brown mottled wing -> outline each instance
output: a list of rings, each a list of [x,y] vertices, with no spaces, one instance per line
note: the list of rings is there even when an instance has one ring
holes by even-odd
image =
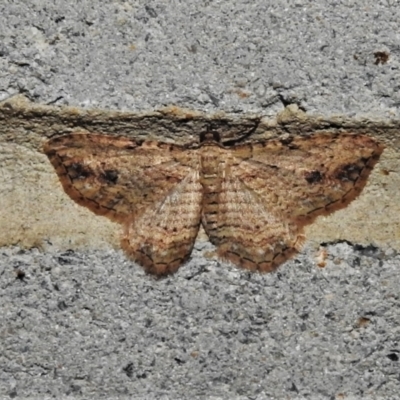
[[[244,151],[250,151],[250,156],[243,158],[241,163],[233,172],[233,176],[239,179],[244,185],[257,194],[268,208],[290,220],[303,226],[313,222],[317,216],[326,215],[345,207],[360,194],[366,183],[372,169],[377,162],[383,150],[382,146],[374,139],[364,135],[356,135],[343,133],[335,135],[321,133],[305,137],[301,137],[286,141],[275,140],[240,146],[233,150],[233,155],[238,156]]]
[[[151,206],[143,208],[132,219],[130,223],[125,224],[125,230],[122,242],[122,248],[150,273],[160,276],[175,272],[189,257],[191,252],[199,229],[201,213],[202,188],[199,182],[199,174],[198,169],[193,169],[171,190],[162,197],[154,201]]]
[[[73,200],[97,214],[106,216],[110,219],[124,224],[125,230],[122,242],[123,247],[129,255],[149,272],[160,275],[175,271],[190,255],[198,230],[200,222],[202,190],[199,180],[199,164],[197,154],[192,150],[185,150],[179,146],[165,143],[136,141],[128,138],[89,134],[75,133],[49,140],[44,146],[44,150],[56,170],[65,191]]]
[[[219,162],[213,164],[204,151],[208,167],[205,171],[202,181],[205,187],[203,214],[203,224],[212,242],[217,245],[220,256],[233,262],[238,265],[252,270],[267,271],[273,270],[297,251],[304,240],[302,233],[304,226],[314,221],[317,216],[326,215],[348,205],[361,191],[365,185],[370,172],[384,149],[374,139],[361,135],[342,134],[334,136],[326,134],[316,134],[311,136],[284,141],[276,140],[240,145],[230,149],[214,148],[213,151],[221,153]]]

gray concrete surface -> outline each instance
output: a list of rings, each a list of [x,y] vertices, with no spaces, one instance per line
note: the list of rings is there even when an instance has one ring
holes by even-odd
[[[222,399],[307,398],[351,399],[356,398],[396,398],[400,389],[399,360],[400,349],[399,256],[393,251],[343,242],[326,246],[326,267],[318,267],[320,249],[309,244],[301,254],[271,275],[251,274],[203,256],[205,244],[198,245],[190,263],[173,276],[157,282],[119,253],[111,250],[61,252],[49,243],[44,250],[9,247],[0,250],[0,333],[0,398],[218,398]],[[399,117],[399,60],[398,25],[400,9],[399,1],[310,2],[306,1],[139,2],[51,1],[1,1],[0,8],[0,101],[20,92],[41,103],[133,110],[143,110],[173,104],[206,111],[254,112],[272,115],[293,101],[309,113]],[[388,52],[387,63],[377,64],[377,52]]]

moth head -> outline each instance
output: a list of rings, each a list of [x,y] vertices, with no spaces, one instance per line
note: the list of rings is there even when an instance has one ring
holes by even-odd
[[[200,135],[200,143],[220,143],[221,138],[220,137],[219,133],[217,131],[209,130],[205,132],[202,132]]]

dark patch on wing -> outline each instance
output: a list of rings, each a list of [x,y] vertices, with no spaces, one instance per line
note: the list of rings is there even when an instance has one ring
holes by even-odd
[[[75,162],[70,165],[67,169],[68,170],[68,174],[71,180],[80,179],[85,179],[92,175],[93,175],[93,173],[91,169],[87,167],[80,163]]]
[[[317,170],[312,170],[314,171],[310,171],[305,174],[305,178],[308,183],[311,184],[317,183],[323,180],[323,174],[321,174],[321,172]]]
[[[335,177],[335,178],[341,181],[349,181],[356,182],[359,177],[363,168],[360,166],[356,164],[349,164],[341,166],[336,172]]]
[[[100,176],[100,177],[102,181],[107,183],[116,184],[118,180],[119,175],[117,170],[105,170]]]

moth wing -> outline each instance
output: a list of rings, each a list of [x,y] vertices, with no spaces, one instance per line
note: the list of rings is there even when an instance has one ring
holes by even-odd
[[[196,237],[200,221],[202,192],[198,177],[198,164],[196,150],[187,150],[180,146],[157,142],[145,142],[127,138],[92,134],[75,133],[49,140],[44,146],[44,150],[56,170],[64,190],[74,201],[99,215],[103,215],[113,220],[124,224],[125,230],[122,242],[123,247],[131,257],[150,272],[161,275],[176,270],[189,256]]]
[[[203,226],[211,241],[217,248],[218,255],[223,259],[230,261],[236,265],[253,271],[268,272],[272,271],[298,251],[303,241],[303,236],[296,225],[269,210],[255,192],[249,189],[238,179],[232,176],[226,176],[224,180],[216,178],[214,182],[218,187],[218,202],[214,202],[216,196],[209,196],[208,188],[213,190],[211,181],[204,194],[203,217]]]
[[[242,159],[232,171],[232,175],[243,183],[246,187],[257,195],[271,212],[297,224],[303,226],[312,223],[319,215],[326,215],[345,207],[359,195],[365,186],[371,171],[377,162],[383,150],[383,146],[374,139],[364,135],[343,134],[333,135],[321,133],[305,137],[299,137],[288,141],[274,140],[239,146],[232,150],[232,156]],[[247,150],[248,156],[240,157]]]
[[[323,134],[317,134],[304,138],[297,138],[290,141],[274,140],[236,146],[230,149],[218,149],[220,162],[207,161],[211,166],[203,180],[205,188],[204,195],[203,224],[212,242],[217,246],[219,255],[242,267],[265,272],[273,270],[298,251],[304,241],[303,227],[314,221],[318,215],[326,215],[348,205],[362,190],[383,149],[374,139],[361,135],[342,134],[334,136]]]

